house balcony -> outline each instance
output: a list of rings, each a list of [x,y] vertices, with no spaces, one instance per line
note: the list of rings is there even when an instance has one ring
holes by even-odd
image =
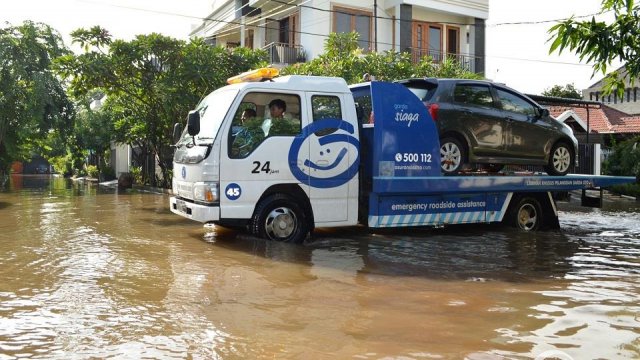
[[[306,55],[302,45],[292,45],[285,43],[273,42],[263,47],[263,50],[267,51],[269,63],[285,66],[291,65],[297,63],[306,61]]]
[[[475,72],[475,66],[477,57],[473,56],[449,53],[444,52],[435,50],[412,48],[410,48],[412,60],[415,64],[420,61],[426,56],[431,58],[434,63],[442,63],[445,59],[451,61],[455,61],[464,69],[471,72]]]

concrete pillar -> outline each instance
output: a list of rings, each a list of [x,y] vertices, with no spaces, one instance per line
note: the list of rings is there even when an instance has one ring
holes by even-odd
[[[400,47],[399,51],[406,51],[412,47],[412,5],[400,4],[399,35],[400,40],[399,43]]]
[[[485,59],[486,55],[485,48],[485,19],[475,18],[475,40],[474,38],[475,46],[475,72],[482,75],[485,75]]]

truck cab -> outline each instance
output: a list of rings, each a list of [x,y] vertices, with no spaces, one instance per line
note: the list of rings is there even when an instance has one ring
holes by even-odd
[[[189,124],[177,141],[174,159],[173,195],[170,205],[172,212],[203,223],[211,222],[225,226],[247,227],[258,236],[281,241],[301,241],[315,225],[325,227],[357,224],[359,150],[357,118],[353,97],[345,81],[338,78],[303,76],[285,76],[259,82],[238,82],[223,87],[206,96],[191,114]],[[271,113],[269,105],[275,103],[285,104],[284,114],[276,117]],[[243,113],[252,114],[251,118],[243,117]]]

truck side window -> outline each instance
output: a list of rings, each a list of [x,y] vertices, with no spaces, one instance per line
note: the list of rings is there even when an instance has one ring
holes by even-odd
[[[317,95],[313,95],[311,99],[312,105],[313,122],[325,119],[342,119],[342,113],[340,101],[340,98],[335,96]],[[315,135],[322,136],[335,132],[338,128],[328,128],[315,132]]]
[[[245,158],[255,151],[266,138],[281,136],[294,136],[300,133],[301,129],[300,112],[300,100],[299,95],[278,93],[256,92],[250,92],[245,95],[235,113],[228,136],[228,156],[232,159],[238,159]],[[284,107],[284,112],[272,116],[268,105],[277,99],[280,108]]]
[[[355,104],[356,106],[356,112],[358,117],[358,121],[360,125],[370,123],[372,119],[371,112],[372,114],[372,107],[370,90],[369,86],[363,88],[359,88],[352,90]]]

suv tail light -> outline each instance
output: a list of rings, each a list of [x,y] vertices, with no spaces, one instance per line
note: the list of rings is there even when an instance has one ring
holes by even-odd
[[[433,120],[433,121],[437,121],[439,106],[437,103],[428,103],[424,105],[426,105],[427,109]]]

